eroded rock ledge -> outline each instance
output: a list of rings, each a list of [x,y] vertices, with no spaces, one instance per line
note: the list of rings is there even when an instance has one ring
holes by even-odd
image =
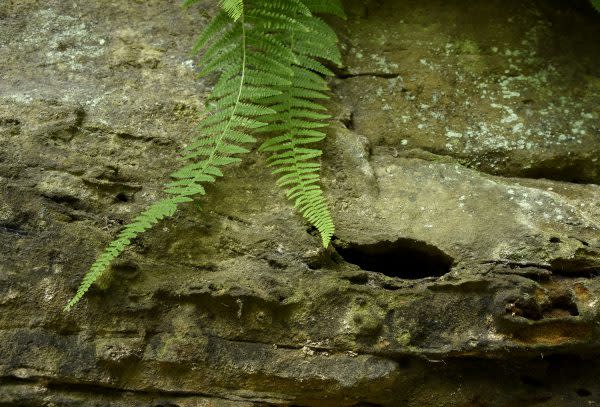
[[[391,1],[348,2],[349,21],[335,23],[343,42],[346,64],[332,82],[334,119],[324,149],[324,185],[338,229],[330,251],[318,251],[318,241],[274,186],[258,152],[209,191],[199,210],[191,206],[138,240],[74,312],[66,315],[60,311],[97,253],[125,223],[156,197],[178,149],[191,137],[208,83],[197,82],[187,50],[215,7],[210,0],[186,12],[170,2],[67,2],[7,1],[0,8],[0,54],[4,57],[0,90],[0,366],[0,406],[206,406],[229,407],[288,406],[417,407],[592,406],[600,404],[600,300],[600,44],[600,19],[585,2],[489,1],[485,2]]]

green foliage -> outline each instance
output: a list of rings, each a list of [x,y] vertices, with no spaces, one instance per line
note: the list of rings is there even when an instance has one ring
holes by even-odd
[[[269,158],[269,165],[275,167],[274,174],[280,175],[276,184],[287,189],[287,197],[295,202],[295,205],[309,222],[315,226],[320,233],[324,247],[328,246],[334,231],[334,226],[322,192],[318,184],[320,164],[313,160],[321,155],[321,149],[309,148],[309,145],[319,142],[325,138],[325,133],[319,130],[327,125],[324,121],[331,116],[323,113],[324,108],[311,99],[326,99],[327,83],[321,74],[330,76],[331,72],[317,59],[327,60],[336,64],[341,64],[341,58],[337,46],[337,37],[330,27],[317,18],[302,15],[297,17],[299,26],[290,26],[289,30],[277,38],[295,54],[296,61],[287,61],[291,70],[287,77],[292,85],[276,87],[282,93],[264,100],[276,113],[264,117],[268,124],[256,132],[271,132],[276,134],[261,144],[260,150],[273,153]]]
[[[322,154],[320,149],[307,147],[322,140],[326,134],[320,130],[327,125],[325,121],[329,116],[321,112],[326,109],[312,100],[326,98],[327,84],[323,77],[333,74],[321,61],[341,63],[341,57],[337,48],[337,37],[331,28],[311,13],[326,13],[343,16],[343,10],[338,0],[322,1],[310,0],[230,0],[221,0],[222,11],[203,29],[194,47],[194,52],[202,52],[202,66],[199,75],[221,74],[209,98],[206,116],[198,126],[198,135],[184,151],[183,166],[171,174],[173,181],[165,185],[164,192],[168,197],[153,204],[124,228],[92,265],[74,296],[64,308],[68,311],[80,300],[90,287],[108,268],[113,260],[138,236],[165,218],[173,215],[179,205],[205,194],[204,184],[214,182],[223,175],[222,167],[241,162],[240,155],[247,153],[259,134],[267,134],[269,138],[261,144],[260,150],[270,152],[269,164],[279,176],[277,184],[287,190],[287,195],[307,220],[320,232],[323,245],[327,248],[335,228],[319,184],[320,163],[316,159]],[[185,0],[184,5],[189,6],[199,0]]]
[[[243,0],[221,0],[220,4],[223,10],[235,21],[236,21],[242,16],[243,12]]]
[[[593,7],[599,12],[600,12],[600,0],[590,0]]]

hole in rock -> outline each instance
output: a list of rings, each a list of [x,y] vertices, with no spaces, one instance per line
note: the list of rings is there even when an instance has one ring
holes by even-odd
[[[343,125],[349,130],[354,130],[355,128],[354,112],[350,112],[350,114],[346,117],[341,120]]]
[[[10,118],[0,118],[0,125],[4,125],[19,126],[21,123],[18,119]]]
[[[388,276],[406,279],[420,279],[430,277],[439,277],[449,272],[454,262],[452,258],[436,247],[421,241],[401,238],[393,242],[385,241],[366,245],[350,244],[346,246],[336,246],[337,251],[345,261],[357,265],[364,270],[381,273]]]
[[[577,305],[570,296],[564,295],[552,299],[552,301],[550,309],[544,311],[543,316],[545,318],[557,318],[573,316],[578,316],[579,314]]]
[[[530,167],[522,170],[519,176],[527,178],[538,179],[546,179],[562,181],[580,184],[598,183],[598,176],[596,171],[590,164],[587,159],[567,156],[559,156],[542,162],[536,163]]]
[[[552,243],[561,243],[561,242],[560,238],[556,237],[552,237],[548,240]]]
[[[591,396],[591,392],[589,390],[582,388],[578,388],[580,389],[576,389],[576,394],[581,397],[587,397]]]
[[[359,285],[364,285],[368,283],[369,281],[368,275],[364,274],[360,274],[360,275],[347,276],[343,277],[343,279],[348,281],[352,284]]]
[[[57,46],[57,50],[60,52],[64,52],[65,51],[69,48],[69,44],[63,42],[59,42]]]
[[[543,316],[539,306],[535,301],[530,301],[519,299],[514,302],[512,302],[506,305],[506,313],[515,316],[521,317],[532,320],[541,320]]]
[[[121,192],[122,193],[119,193],[115,196],[115,200],[118,202],[124,202],[124,203],[129,201],[129,198],[125,193]]]
[[[395,291],[400,289],[402,287],[392,284],[388,283],[384,283],[382,286],[383,289],[391,291]]]
[[[571,297],[567,295],[559,295],[561,296],[554,297],[547,304],[539,304],[531,298],[527,299],[518,299],[512,303],[506,304],[506,312],[511,315],[525,318],[531,320],[537,321],[550,318],[564,318],[578,316],[579,313],[577,305]]]
[[[266,259],[270,267],[274,269],[282,270],[287,268],[287,265],[274,259]]]
[[[122,276],[129,279],[135,277],[139,272],[139,266],[132,262],[122,262],[124,263],[119,263],[112,266],[113,271]]]
[[[81,208],[81,204],[80,200],[76,197],[75,196],[61,195],[54,195],[50,196],[45,196],[49,199],[57,204],[66,206],[70,207],[74,209],[79,209]]]

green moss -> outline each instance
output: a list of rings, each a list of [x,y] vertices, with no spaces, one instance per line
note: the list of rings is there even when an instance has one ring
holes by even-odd
[[[403,330],[399,331],[395,333],[395,338],[400,346],[408,346],[410,343],[411,339],[411,335],[409,331]]]
[[[354,302],[351,308],[348,310],[346,319],[351,332],[357,336],[372,336],[377,334],[382,329],[385,312],[379,307],[367,299],[361,297],[357,297]]]

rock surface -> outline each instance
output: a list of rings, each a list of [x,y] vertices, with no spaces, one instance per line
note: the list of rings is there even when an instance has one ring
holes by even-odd
[[[95,257],[125,223],[157,197],[179,149],[190,139],[209,84],[197,81],[188,52],[195,36],[214,10],[214,1],[201,2],[189,10],[160,0],[103,2],[14,0],[0,4],[0,209],[0,406],[323,406],[492,407],[525,406],[572,407],[600,405],[600,300],[600,43],[600,19],[585,2],[489,1],[475,5],[465,1],[348,1],[348,22],[335,22],[345,49],[346,65],[332,83],[335,118],[324,146],[324,186],[338,228],[332,250],[319,251],[319,240],[277,190],[260,154],[252,153],[209,192],[198,208],[191,205],[138,240],[71,314],[60,311]]]
[[[342,101],[352,110],[349,124],[353,130],[366,136],[375,147],[381,145],[401,150],[419,148],[438,154],[455,157],[461,164],[497,175],[554,179],[573,182],[600,183],[600,117],[598,113],[600,102],[600,68],[597,42],[585,40],[600,36],[597,18],[593,13],[582,14],[580,7],[588,6],[581,1],[566,9],[549,0],[531,7],[518,2],[487,1],[465,7],[464,3],[435,1],[417,2],[370,2],[357,9],[358,18],[351,19],[347,36],[347,68],[343,73],[344,81],[338,86]]]

